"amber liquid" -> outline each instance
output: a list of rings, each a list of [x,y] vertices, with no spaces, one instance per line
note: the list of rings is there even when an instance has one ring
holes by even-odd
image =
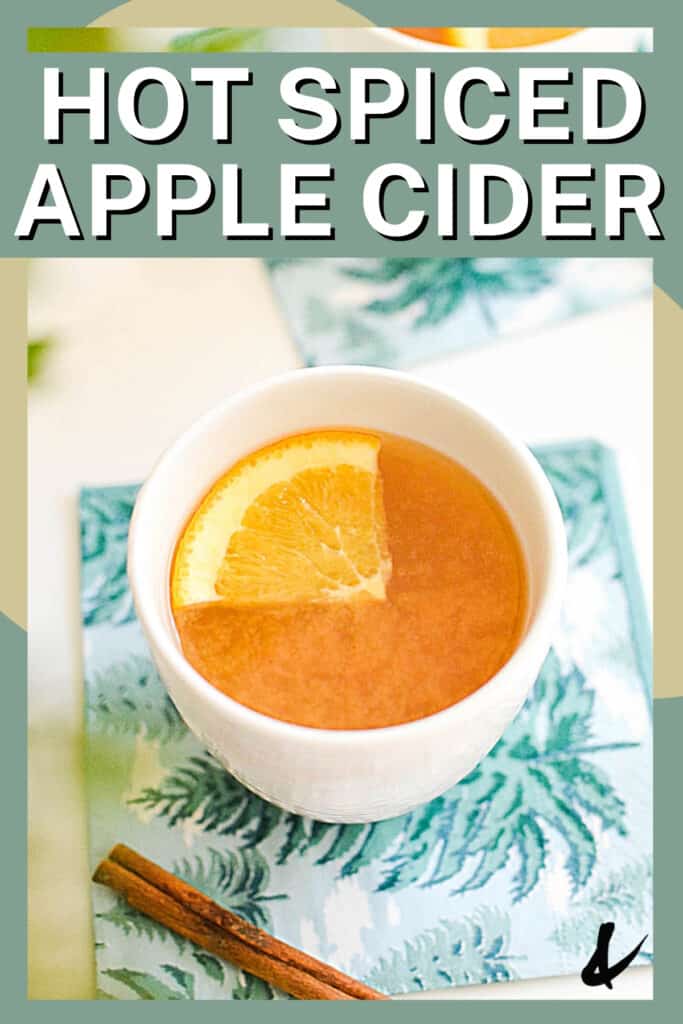
[[[421,444],[392,435],[382,435],[379,463],[382,479],[392,571],[385,601],[363,600],[236,610],[214,602],[175,610],[175,619],[182,648],[189,662],[213,685],[237,701],[268,716],[307,726],[331,729],[360,729],[394,725],[420,719],[453,705],[485,684],[507,661],[519,643],[526,619],[527,585],[522,550],[512,524],[499,502],[473,474],[451,459]]]
[[[575,33],[579,29],[566,27],[558,28],[535,28],[520,27],[516,28],[492,28],[488,30],[488,37],[487,44],[489,49],[513,48],[519,48],[527,46],[537,46],[566,37]],[[424,27],[403,27],[396,30],[426,41],[443,45],[454,45],[449,29],[437,27],[430,28]]]

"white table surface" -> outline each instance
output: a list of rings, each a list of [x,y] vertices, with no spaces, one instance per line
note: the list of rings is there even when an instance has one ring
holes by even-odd
[[[265,377],[301,365],[260,263],[253,260],[97,260],[38,261],[31,265],[30,334],[56,338],[42,377],[32,386],[29,399],[29,853],[30,993],[33,998],[92,998],[94,981],[87,858],[86,808],[82,780],[82,674],[79,624],[77,491],[84,484],[128,483],[142,480],[165,446],[198,416],[227,395]],[[640,298],[627,304],[444,359],[414,371],[423,379],[447,387],[531,443],[592,436],[616,448],[639,565],[650,610],[652,590],[652,336],[650,301]],[[584,987],[578,978],[557,978],[451,990],[441,998],[532,999],[652,998],[652,969],[644,967],[629,970],[614,984],[619,993]]]

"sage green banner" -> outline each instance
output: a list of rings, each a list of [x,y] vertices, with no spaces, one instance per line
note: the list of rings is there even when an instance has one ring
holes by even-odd
[[[414,182],[396,181],[386,189],[386,220],[400,223],[412,210],[425,212],[418,231],[410,233],[411,255],[507,254],[512,255],[653,255],[667,240],[650,241],[635,214],[625,214],[623,240],[607,238],[606,215],[618,189],[607,181],[605,165],[624,166],[626,175],[646,164],[654,180],[665,163],[665,142],[670,135],[663,118],[654,116],[661,101],[651,54],[610,54],[607,66],[627,71],[639,84],[647,102],[642,129],[625,142],[581,142],[582,69],[587,59],[579,54],[534,55],[525,65],[549,70],[569,69],[571,83],[541,87],[541,93],[564,96],[569,113],[546,115],[545,122],[572,131],[575,143],[520,142],[520,122],[527,104],[517,102],[519,54],[477,55],[477,63],[496,73],[510,95],[495,97],[483,86],[472,86],[465,104],[468,123],[479,127],[491,117],[509,117],[509,126],[495,142],[468,141],[453,132],[444,115],[443,93],[453,74],[472,65],[471,54],[443,54],[363,54],[156,54],[150,64],[171,73],[167,80],[187,116],[169,142],[154,144],[131,136],[121,124],[115,100],[131,93],[129,74],[151,61],[135,54],[32,54],[23,73],[22,103],[27,115],[16,123],[3,203],[3,255],[186,255],[388,255],[404,244],[373,229],[364,213],[362,198],[366,184],[379,166],[397,164],[398,175],[413,174]],[[528,222],[507,237],[472,238],[468,218],[470,165],[509,167],[529,183]],[[278,120],[293,117],[306,128],[318,122],[307,115],[295,115],[279,96],[284,76],[301,66],[322,69],[340,88],[327,96],[339,114],[337,137],[314,145],[289,138]],[[61,142],[42,140],[43,67],[60,68],[62,94],[79,97],[89,92],[91,66],[108,70],[109,112],[106,141],[89,139],[90,114],[72,111],[62,114]],[[32,238],[12,238],[39,164],[57,167],[79,227],[69,239],[62,223],[39,224]],[[591,224],[595,238],[542,238],[541,198],[551,196],[552,182],[542,181],[542,167],[565,166],[565,177],[575,164],[584,179],[590,166],[594,181],[579,180],[562,187],[568,193],[587,192],[591,210],[572,210],[563,221]],[[350,102],[352,69],[379,67],[406,83],[406,103],[397,115],[369,119],[366,139],[351,140],[363,86],[357,85],[353,117]],[[202,212],[178,213],[175,239],[158,237],[157,210],[168,210],[169,188],[158,180],[159,165],[201,175],[200,186],[215,187]],[[249,68],[253,83],[232,86],[231,141],[213,141],[211,88],[192,81],[203,68]],[[110,169],[134,179],[109,186],[115,196],[124,196],[137,185],[144,190],[136,211],[111,215],[111,238],[97,237],[92,195],[103,195],[107,185],[91,187],[92,165],[118,165]],[[303,213],[304,239],[286,227],[287,205],[279,199],[284,165],[296,165],[313,180],[301,186],[302,192],[328,194],[329,209]],[[416,68],[434,69],[434,143],[416,139]],[[272,227],[272,240],[254,237],[266,229],[253,229],[245,238],[223,237],[222,212],[238,205],[235,166],[241,170],[242,219]],[[167,116],[168,100],[161,86],[154,84],[140,92],[139,119],[146,126],[158,126]],[[619,88],[604,90],[603,116],[608,125],[619,121],[625,105]],[[510,188],[502,183],[491,188],[491,214],[502,221],[510,207]],[[447,213],[456,187],[455,237],[439,238],[438,217]],[[653,213],[665,234],[670,213],[666,194]],[[455,170],[437,196],[437,168],[440,164]],[[370,98],[380,103],[388,93],[385,84],[369,85]],[[190,197],[198,185],[180,182],[177,194]],[[333,225],[328,238],[313,237],[325,222]],[[90,130],[106,135],[102,117]],[[229,181],[221,178],[224,163],[233,170]],[[28,234],[32,221],[26,216],[22,233]]]
[[[164,0],[141,0],[124,5],[111,0],[28,0],[9,4],[2,16],[0,79],[4,118],[0,255],[22,259],[42,255],[312,255],[372,254],[653,255],[656,282],[675,299],[683,300],[681,234],[683,223],[680,128],[680,53],[683,36],[683,5],[673,0],[607,2],[576,0],[568,8],[542,0],[481,0],[477,3],[447,0],[356,0],[350,6],[377,24],[466,24],[470,21],[514,24],[654,25],[655,54],[534,56],[533,66],[566,66],[577,72],[584,63],[625,69],[639,80],[648,103],[643,131],[627,142],[611,146],[521,146],[511,132],[495,145],[463,146],[440,125],[434,146],[415,143],[410,110],[393,120],[374,123],[370,146],[349,144],[343,129],[333,143],[306,147],[287,140],[277,127],[280,79],[285,69],[307,63],[330,69],[340,81],[339,109],[347,120],[347,69],[366,63],[395,69],[409,81],[424,58],[386,54],[377,57],[327,54],[231,56],[96,54],[27,54],[26,39],[30,25],[88,25],[114,7],[130,7],[138,25],[164,24]],[[433,183],[436,163],[506,163],[526,175],[536,196],[541,162],[589,162],[597,167],[592,217],[599,228],[603,212],[599,174],[606,161],[644,163],[657,168],[667,189],[656,215],[666,238],[649,242],[632,222],[623,241],[606,241],[599,230],[595,241],[542,242],[536,209],[523,235],[511,239],[471,241],[464,230],[459,240],[440,241],[430,228],[410,242],[393,242],[378,236],[363,221],[359,195],[368,172],[389,160],[414,165]],[[277,223],[280,162],[332,163],[336,181],[307,187],[329,190],[336,240],[283,242],[225,241],[220,234],[219,196],[204,214],[179,218],[177,240],[156,239],[153,202],[134,216],[113,218],[112,240],[89,238],[90,164],[124,162],[141,169],[153,188],[157,162],[185,162],[202,166],[219,181],[219,165],[237,161],[244,167],[245,216]],[[107,67],[114,102],[118,83],[131,69],[144,65],[166,66],[186,84],[191,66],[245,66],[253,68],[255,84],[238,104],[243,123],[232,147],[211,142],[208,95],[187,84],[191,107],[186,131],[166,147],[144,145],[128,138],[112,115],[109,145],[89,143],[85,115],[66,115],[65,145],[42,143],[42,70],[45,65],[63,68],[67,90],[81,93],[89,66]],[[678,965],[681,927],[680,738],[683,727],[683,698],[655,702],[656,892],[657,930],[656,996],[653,1004],[621,1003],[616,991],[589,1005],[507,1002],[499,1009],[489,1003],[469,1003],[466,1012],[476,1020],[496,1020],[503,1014],[514,1021],[547,1019],[549,1009],[559,1022],[574,1021],[578,1014],[596,1020],[671,1020],[678,1004]],[[15,623],[0,615],[0,641],[7,692],[2,751],[6,809],[5,1002],[13,1020],[40,1014],[119,1014],[116,1004],[35,1006],[26,1002],[25,937],[25,798],[22,767],[25,760],[25,634]],[[84,240],[66,240],[54,226],[39,228],[33,240],[18,241],[13,234],[36,167],[43,161],[60,167],[86,236]],[[658,589],[657,671],[674,677],[678,672],[674,586]],[[259,1020],[270,1012],[294,1018],[322,1012],[319,1006],[282,1002],[271,1012],[263,1002],[232,1004],[229,1012]],[[666,448],[659,433],[657,469],[677,465],[674,441],[681,434],[674,385],[671,381]],[[514,86],[516,67],[528,63],[523,54],[485,55],[476,62],[494,68]],[[352,1011],[331,1003],[324,1013],[415,1014],[410,1004],[393,1003],[367,1011],[358,1003]],[[428,60],[441,79],[472,60],[456,53]],[[174,13],[180,3],[166,3],[173,24],[197,25],[203,3],[186,3],[182,23]],[[143,1012],[132,1002],[126,1012],[168,1016],[187,1012],[171,1002]],[[448,1020],[459,1011],[448,1003],[431,1003],[419,1010]],[[679,543],[675,520],[667,538],[657,537],[662,560]],[[225,1016],[226,1006],[199,1003],[193,1013]],[[485,114],[484,97],[473,97],[472,120]],[[433,219],[433,194],[416,196]],[[21,381],[4,373],[5,383],[20,389]],[[155,113],[151,96],[144,114],[152,121]],[[659,598],[670,607],[664,620],[660,613]],[[576,109],[577,84],[567,91]],[[388,202],[401,203],[399,193]]]
[[[461,142],[445,125],[440,100],[441,87],[454,71],[474,62],[468,53],[380,55],[287,54],[209,55],[58,54],[26,54],[26,27],[43,23],[82,24],[102,16],[110,4],[77,0],[61,3],[59,12],[34,0],[21,7],[21,20],[6,38],[12,95],[21,95],[23,117],[16,119],[2,197],[2,255],[103,254],[184,255],[387,255],[406,243],[382,237],[367,224],[360,199],[369,172],[385,162],[399,162],[419,170],[429,190],[414,197],[402,181],[387,189],[387,216],[399,219],[414,205],[429,217],[425,229],[410,241],[411,254],[656,255],[656,281],[674,297],[680,296],[680,275],[674,271],[672,232],[683,217],[676,173],[672,77],[682,18],[680,7],[653,0],[646,12],[637,4],[574,3],[570,12],[551,12],[545,4],[527,3],[514,11],[514,20],[547,24],[560,21],[607,24],[655,24],[656,54],[597,55],[518,53],[477,55],[475,63],[497,71],[508,85],[511,96],[491,98],[481,86],[473,89],[467,105],[468,118],[476,124],[494,110],[512,114],[512,125],[499,141],[484,145]],[[518,66],[567,67],[575,74],[571,87],[541,87],[542,93],[566,93],[570,122],[578,122],[582,65],[624,68],[640,82],[647,103],[643,127],[630,140],[611,144],[522,144],[514,137]],[[402,115],[373,122],[369,145],[356,145],[348,140],[348,68],[366,65],[396,70],[412,88],[416,67],[432,66],[437,76],[436,142],[432,145],[415,141],[414,108],[410,99]],[[130,139],[115,116],[118,85],[131,70],[150,64],[169,69],[186,87],[189,111],[188,123],[175,140],[161,147]],[[467,199],[467,172],[471,162],[511,166],[528,180],[532,198],[532,212],[523,233],[506,238],[471,239],[463,215]],[[314,146],[293,142],[278,128],[277,117],[290,114],[279,96],[279,83],[286,70],[304,64],[328,69],[339,82],[340,92],[332,97],[341,112],[342,128],[335,140]],[[110,71],[110,136],[108,144],[93,144],[87,137],[87,116],[67,113],[63,145],[42,142],[42,74],[44,65],[61,68],[67,93],[86,93],[88,68],[94,64]],[[655,213],[665,238],[648,240],[633,215],[626,215],[624,240],[604,237],[604,163],[649,165],[661,175],[666,192]],[[542,163],[588,164],[595,167],[595,182],[572,182],[567,191],[586,191],[592,200],[589,222],[595,225],[595,239],[543,240],[539,227]],[[309,182],[302,189],[329,193],[329,212],[304,212],[303,220],[332,221],[335,239],[281,239],[279,223],[280,164],[330,164],[335,181]],[[176,239],[158,239],[153,228],[157,163],[188,163],[207,171],[216,185],[216,194],[203,214],[180,215]],[[134,167],[150,181],[149,196],[139,213],[113,216],[112,239],[91,238],[90,181],[92,163],[122,163]],[[58,225],[40,226],[32,240],[17,240],[13,234],[38,164],[51,163],[60,169],[84,238],[67,240]],[[235,89],[236,129],[232,146],[211,141],[209,89],[190,83],[192,66],[246,66],[253,71],[254,85]],[[221,231],[221,164],[240,162],[246,218],[273,224],[273,241],[223,238]],[[380,22],[433,24],[485,19],[481,5],[420,4],[419,20],[413,3],[356,4],[359,13]],[[435,213],[436,165],[442,163],[457,166],[460,214],[457,239],[438,238]],[[150,124],[160,112],[158,88],[145,89],[141,108]],[[505,24],[511,20],[509,5],[497,1],[485,6],[488,21]],[[146,10],[158,17],[159,5],[140,1],[117,7],[142,21]],[[506,188],[493,188],[493,216],[503,215],[510,199]],[[622,98],[613,90],[605,96],[616,117]],[[193,4],[186,19],[191,22],[202,10]],[[565,215],[569,221],[582,217],[577,211]]]

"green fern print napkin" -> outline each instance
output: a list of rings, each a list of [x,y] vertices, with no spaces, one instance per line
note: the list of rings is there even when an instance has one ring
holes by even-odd
[[[379,259],[299,259],[271,260],[269,265],[275,291],[306,366],[349,363],[403,367],[510,336],[633,298],[652,288],[650,260],[635,259],[444,258],[407,258]]]
[[[442,796],[404,817],[368,825],[334,826],[290,815],[254,796],[227,774],[188,732],[160,683],[134,615],[125,570],[127,532],[137,487],[86,488],[81,495],[82,606],[87,700],[88,770],[92,866],[121,840],[185,878],[215,899],[275,935],[392,994],[581,971],[594,946],[599,924],[610,920],[617,923],[610,958],[628,952],[648,933],[639,962],[652,958],[651,885],[652,807],[649,640],[611,454],[597,443],[583,441],[536,452],[559,498],[566,524],[570,554],[570,579],[561,627],[528,702],[491,753],[467,777]],[[102,999],[267,999],[281,997],[265,984],[206,954],[130,908],[107,890],[93,886],[98,987]]]

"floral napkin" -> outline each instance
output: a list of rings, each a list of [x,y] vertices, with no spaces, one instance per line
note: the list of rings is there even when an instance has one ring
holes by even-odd
[[[403,817],[368,825],[329,825],[287,814],[253,795],[226,773],[188,732],[160,683],[134,615],[125,570],[127,530],[137,487],[88,488],[81,494],[82,606],[87,704],[88,770],[93,867],[115,842],[123,841],[191,882],[216,900],[279,937],[392,994],[581,971],[594,947],[600,923],[615,921],[610,959],[628,952],[647,934],[638,963],[652,960],[652,762],[650,708],[650,642],[611,453],[594,442],[542,448],[537,454],[557,493],[565,520],[570,548],[570,576],[562,624],[529,701],[491,753],[467,777],[441,797]],[[102,999],[225,999],[278,998],[268,986],[205,953],[132,909],[106,889],[93,887],[98,989]]]
[[[651,261],[642,259],[452,258],[448,259],[407,257],[380,259],[289,259],[269,261],[273,286],[306,365],[350,363],[405,367],[596,310],[647,292],[651,287]]]

